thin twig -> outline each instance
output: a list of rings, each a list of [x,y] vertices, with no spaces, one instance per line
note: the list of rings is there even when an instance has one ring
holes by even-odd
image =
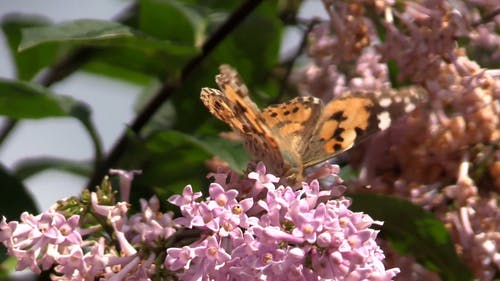
[[[179,79],[173,82],[166,78],[161,88],[136,117],[129,127],[124,131],[106,158],[101,164],[87,184],[86,187],[93,191],[111,167],[116,164],[125,151],[128,145],[130,130],[137,135],[141,130],[152,117],[160,107],[188,78],[199,65],[227,35],[239,25],[263,0],[247,0],[225,21],[215,33],[211,35],[201,48],[201,53],[193,58],[183,67]]]
[[[308,37],[314,26],[321,21],[318,19],[314,19],[308,23],[306,29],[301,39],[301,41],[296,51],[285,63],[286,69],[285,75],[281,81],[278,95],[274,101],[274,103],[279,102],[285,95],[286,89],[289,82],[289,79],[293,69],[296,61],[304,51],[307,46]]]
[[[493,11],[489,14],[482,18],[478,21],[473,23],[472,26],[473,27],[477,27],[480,25],[487,23],[491,21],[498,15],[500,15],[500,8],[497,9]]]
[[[2,145],[7,138],[11,132],[15,127],[17,124],[17,120],[13,119],[7,119],[2,125],[2,126],[0,129],[0,145]]]

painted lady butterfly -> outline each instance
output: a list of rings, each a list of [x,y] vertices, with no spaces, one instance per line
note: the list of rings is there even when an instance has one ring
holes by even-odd
[[[241,79],[238,73],[228,65],[221,65],[220,71],[215,80],[222,91],[210,88],[202,88],[201,93],[201,100],[213,115],[229,125],[243,136],[246,149],[257,159],[263,161],[268,169],[276,175],[286,177],[290,185],[302,181],[304,169],[331,158],[344,151],[366,138],[370,134],[390,126],[390,121],[414,109],[415,102],[419,101],[422,96],[419,91],[412,88],[389,93],[346,93],[343,97],[332,100],[325,105],[320,99],[313,97],[298,97],[284,103],[270,106],[261,111],[255,103],[250,99],[248,89]]]

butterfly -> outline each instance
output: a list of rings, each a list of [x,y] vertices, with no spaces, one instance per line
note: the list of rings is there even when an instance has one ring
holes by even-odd
[[[251,100],[248,89],[238,73],[228,65],[221,65],[218,74],[215,79],[220,89],[202,88],[200,98],[204,104],[214,116],[226,123],[241,135],[244,141],[245,148],[253,155],[255,159],[263,161],[271,172],[287,179],[288,183],[294,184],[300,182],[303,178],[304,169],[329,159],[348,149],[365,138],[372,133],[384,129],[390,125],[390,121],[413,109],[416,102],[421,101],[421,94],[417,91],[412,90],[402,91],[396,95],[385,94],[381,92],[365,93],[348,93],[325,104],[321,99],[313,97],[298,97],[283,103],[269,106],[262,110]]]

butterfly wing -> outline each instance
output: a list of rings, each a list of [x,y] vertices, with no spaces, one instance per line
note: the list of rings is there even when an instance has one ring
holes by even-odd
[[[321,115],[323,107],[323,103],[320,99],[312,97],[298,97],[281,104],[268,106],[263,112],[262,116],[266,124],[271,130],[273,135],[278,141],[281,154],[288,166],[288,173],[302,173],[303,168],[302,161],[303,163],[302,155],[308,142],[311,138],[315,127]]]
[[[261,116],[261,112],[257,105],[253,102],[249,96],[249,92],[247,87],[236,70],[235,70],[228,65],[221,65],[219,68],[219,74],[215,77],[216,82],[235,111],[235,114],[243,117],[247,122],[251,124],[252,128],[259,130],[265,130],[262,127]]]
[[[289,176],[292,180],[301,178],[304,167],[308,167],[333,157],[337,154],[348,149],[371,134],[389,126],[391,121],[412,110],[423,97],[421,90],[410,88],[402,91],[380,92],[357,94],[346,93],[344,97],[333,100],[324,106],[320,99],[309,97],[299,97],[282,104],[270,106],[261,112],[257,105],[251,100],[248,94],[248,89],[236,71],[227,65],[221,65],[220,74],[216,76],[216,81],[222,91],[207,88],[203,88],[201,92],[201,100],[214,116],[226,123],[241,134],[245,141],[245,147],[258,159],[264,161],[269,169],[277,174]]]
[[[252,130],[248,125],[245,119],[239,117],[234,105],[228,98],[224,93],[219,90],[210,88],[202,88],[201,92],[200,97],[205,106],[209,109],[210,113],[219,119],[227,124],[235,130],[243,134],[248,133]]]
[[[346,93],[343,97],[335,99],[326,104],[322,114],[312,135],[313,136],[303,154],[303,159],[304,167],[308,167],[331,158],[340,153],[352,147],[353,145],[362,141],[372,134],[378,131],[389,127],[392,121],[413,110],[416,104],[420,103],[424,96],[422,90],[415,88],[408,88],[398,91],[394,90],[385,92],[357,93]]]
[[[220,66],[220,74],[216,76],[216,81],[222,91],[203,87],[200,97],[202,101],[212,114],[222,121],[228,124],[244,138],[245,147],[256,159],[264,161],[269,169],[277,173],[281,173],[285,168],[285,164],[280,152],[278,143],[273,136],[272,132],[263,119],[262,113],[258,107],[250,98],[248,94],[248,89],[236,71],[227,65]]]

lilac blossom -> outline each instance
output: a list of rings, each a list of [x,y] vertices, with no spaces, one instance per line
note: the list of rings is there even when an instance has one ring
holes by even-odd
[[[107,182],[96,192],[84,193],[82,201],[74,200],[61,201],[54,208],[36,216],[24,212],[20,222],[7,222],[5,217],[0,224],[0,237],[12,256],[18,259],[18,270],[27,268],[36,273],[53,268],[52,280],[152,280],[152,276],[174,276],[182,280],[268,280],[343,280],[366,279],[391,280],[400,270],[396,268],[386,270],[381,262],[385,257],[375,241],[378,232],[369,227],[382,224],[372,220],[368,215],[349,211],[350,201],[343,197],[337,198],[341,181],[337,174],[339,168],[328,164],[319,168],[322,177],[331,179],[328,185],[320,185],[318,180],[302,183],[302,188],[297,190],[289,186],[279,185],[279,178],[267,172],[264,164],[258,163],[255,170],[239,181],[233,180],[230,185],[255,186],[260,192],[242,194],[239,190],[230,188],[219,182],[212,183],[208,189],[209,193],[205,199],[188,184],[181,194],[170,197],[169,202],[181,208],[182,217],[173,220],[173,213],[161,213],[159,199],[141,200],[141,212],[128,216],[129,202],[114,202],[114,193]],[[189,243],[179,247],[170,240],[175,236],[181,240],[187,230],[179,231],[182,227],[196,229],[197,233]],[[64,216],[62,211],[66,209],[88,210],[88,214]],[[228,176],[214,174],[214,179],[223,179]]]
[[[258,199],[241,196],[239,192],[233,189],[225,189],[221,183],[212,183],[209,189],[209,196],[202,201],[182,200],[181,198],[189,198],[193,195],[191,186],[187,186],[184,191],[185,196],[172,196],[168,201],[180,207],[183,216],[175,221],[186,227],[199,229],[202,233],[200,240],[181,248],[168,248],[165,267],[178,272],[182,280],[310,280],[359,280],[366,279],[391,280],[400,270],[396,268],[386,270],[381,261],[385,257],[375,241],[378,232],[369,227],[382,223],[372,220],[368,215],[349,211],[350,200],[342,197],[334,200],[331,191],[322,189],[316,180],[309,183],[303,183],[302,189],[296,190],[289,186],[277,185],[279,179],[266,173],[265,167],[259,162],[256,172],[249,173],[248,177],[255,181],[255,186],[261,188]],[[224,178],[221,174],[214,178]]]
[[[109,173],[112,175],[119,175],[120,181],[120,192],[122,201],[128,202],[130,198],[131,183],[135,175],[139,175],[143,172],[139,170],[136,170],[128,171],[115,169],[110,169]]]
[[[73,251],[75,247],[79,247],[82,240],[80,234],[76,231],[80,217],[76,215],[66,219],[63,215],[52,210],[48,210],[47,212],[34,216],[25,212],[21,216],[21,222],[14,221],[7,223],[5,216],[0,223],[0,228],[3,234],[1,242],[7,247],[8,253],[18,259],[17,270],[22,270],[28,268],[35,273],[39,273],[50,268],[55,260],[59,259],[64,253]]]
[[[38,274],[53,267],[52,280],[148,280],[157,273],[158,268],[155,264],[157,255],[163,253],[165,249],[156,247],[158,243],[171,237],[175,232],[175,226],[172,213],[161,213],[159,209],[159,201],[155,196],[148,201],[141,200],[141,212],[128,217],[129,206],[128,202],[118,202],[112,206],[108,203],[113,201],[114,192],[105,185],[97,192],[88,193],[88,200],[77,201],[72,198],[61,201],[51,209],[36,216],[23,212],[20,222],[15,221],[7,222],[5,216],[0,223],[0,240],[6,247],[10,255],[16,257],[18,261],[16,269],[21,270],[28,268],[33,272]],[[67,217],[63,214],[66,207],[70,209],[86,210],[90,212],[79,215],[71,215]],[[130,187],[131,176],[124,181],[120,184]],[[120,171],[120,176],[129,172]]]
[[[391,124],[390,128],[377,134],[348,152],[350,165],[360,169],[360,178],[349,183],[350,190],[370,185],[369,191],[399,196],[434,212],[449,230],[461,257],[470,267],[477,280],[492,281],[500,270],[498,259],[500,230],[498,220],[498,192],[500,185],[500,156],[498,148],[500,137],[500,77],[498,70],[484,67],[497,66],[500,52],[499,28],[500,24],[500,2],[489,0],[464,0],[368,1],[364,0],[344,1],[323,0],[329,19],[316,26],[309,35],[310,40],[309,51],[310,62],[295,76],[302,94],[315,96],[329,100],[347,91],[382,91],[398,88],[403,84],[413,84],[423,87],[428,94],[428,99],[411,113]],[[436,276],[415,264],[409,265],[413,259],[394,254],[389,260],[402,261],[400,268],[420,268],[414,276],[400,274],[402,280],[436,280]]]

